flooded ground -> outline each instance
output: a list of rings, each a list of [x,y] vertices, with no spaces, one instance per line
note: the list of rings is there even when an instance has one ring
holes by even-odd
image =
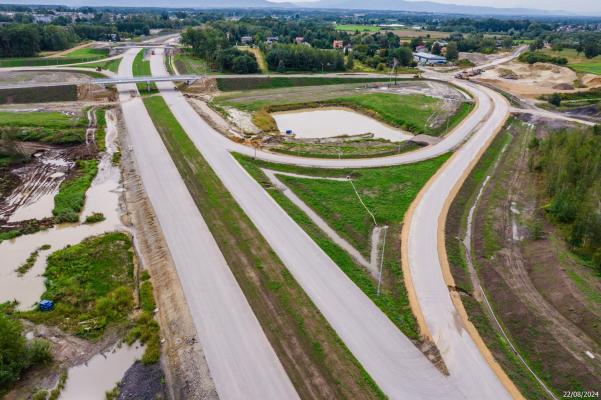
[[[22,184],[18,187],[5,199],[0,207],[0,219],[7,219],[9,223],[17,222],[32,219],[40,219],[51,217],[54,204],[54,196],[58,191],[59,186],[68,171],[75,165],[65,157],[63,150],[57,150],[53,149],[36,153],[34,161],[21,168],[14,170],[13,173],[19,176]]]
[[[2,260],[0,267],[0,302],[16,300],[20,303],[18,308],[23,310],[28,309],[39,300],[45,289],[42,275],[46,266],[46,259],[48,255],[68,245],[77,244],[87,237],[125,228],[121,225],[120,217],[121,213],[119,199],[122,189],[120,185],[120,173],[119,168],[112,165],[112,155],[115,150],[115,141],[117,134],[115,117],[113,112],[107,112],[107,120],[106,137],[107,151],[102,154],[97,175],[86,195],[86,202],[81,216],[82,220],[87,216],[95,212],[104,213],[105,220],[95,224],[61,224],[50,229],[33,234],[20,237],[0,243],[0,256]],[[45,245],[49,245],[51,249],[41,251],[33,267],[21,277],[15,271],[30,255],[34,251]],[[48,203],[48,197],[40,196],[38,200],[29,204],[27,213],[47,212]]]
[[[280,130],[284,135],[287,130],[291,130],[294,135],[298,138],[327,138],[345,135],[350,136],[371,133],[376,137],[393,141],[404,141],[410,139],[412,135],[386,125],[369,117],[350,110],[335,108],[329,109],[314,109],[276,113],[272,114]]]
[[[136,343],[130,347],[125,344],[113,346],[108,352],[98,354],[87,362],[69,369],[67,382],[63,391],[59,397],[60,400],[104,400],[106,397],[105,393],[113,388],[121,379],[125,373],[133,363],[143,355],[144,347]]]

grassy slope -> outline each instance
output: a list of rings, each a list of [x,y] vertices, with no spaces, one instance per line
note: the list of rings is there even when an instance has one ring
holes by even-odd
[[[87,124],[86,120],[80,116],[70,116],[57,112],[0,112],[0,132],[4,132],[16,140],[29,141],[38,141],[46,143],[59,144],[75,144],[82,143],[85,139],[85,132]]]
[[[404,334],[413,339],[419,339],[419,331],[410,307],[400,264],[400,222],[409,204],[419,188],[438,167],[447,159],[448,155],[418,165],[412,173],[413,166],[353,170],[347,169],[332,170],[297,167],[254,160],[237,154],[236,157],[252,176],[266,188],[272,187],[259,167],[315,176],[344,177],[349,175],[354,176],[358,190],[364,194],[364,201],[374,210],[379,223],[389,223],[383,267],[382,292],[377,295],[377,283],[365,269],[354,261],[345,251],[336,245],[301,211],[286,198],[279,190],[268,190],[269,193],[288,214],[298,223],[341,269],[391,320]],[[295,190],[298,195],[306,201],[336,229],[353,243],[359,243],[367,232],[373,226],[349,185],[345,182],[313,181],[283,177],[286,182],[295,186],[308,185],[303,187],[304,192]],[[396,179],[409,179],[409,183],[394,181]],[[314,190],[308,194],[309,185]],[[365,245],[358,245],[359,248],[365,249]],[[415,179],[409,175],[416,173]]]
[[[344,345],[266,242],[223,185],[170,112],[162,97],[147,97],[144,102],[176,165],[237,280],[275,351],[302,398],[383,398],[381,392]]]
[[[270,148],[271,151],[303,157],[322,158],[367,158],[388,156],[414,150],[420,148],[420,146],[410,142],[394,143],[385,140],[371,139],[359,139],[361,140],[348,141],[341,145],[337,143],[333,144],[323,143],[317,144],[284,142],[274,147]]]
[[[224,91],[252,90],[259,89],[270,89],[290,87],[307,86],[329,85],[349,83],[378,82],[387,81],[387,78],[343,78],[321,77],[252,77],[250,78],[217,78],[217,82],[219,90]]]

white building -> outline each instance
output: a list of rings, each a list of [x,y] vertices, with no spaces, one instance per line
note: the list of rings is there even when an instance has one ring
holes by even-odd
[[[446,64],[446,57],[423,52],[414,52],[413,57],[414,61],[422,65],[437,65]]]

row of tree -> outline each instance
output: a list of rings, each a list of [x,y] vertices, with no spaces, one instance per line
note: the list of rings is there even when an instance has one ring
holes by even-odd
[[[601,127],[597,126],[587,132],[570,132],[566,131],[554,134],[541,141],[534,140],[531,146],[533,153],[531,164],[532,169],[540,173],[546,194],[549,199],[545,209],[553,220],[565,225],[569,244],[575,252],[592,261],[601,274]]]
[[[302,45],[280,44],[272,47],[268,52],[266,56],[266,61],[270,69],[280,72],[291,71],[340,71],[345,69],[344,57],[341,52],[333,50],[316,49],[308,46]]]
[[[189,46],[193,55],[202,59],[207,62],[210,68],[221,71],[239,73],[254,73],[258,71],[258,64],[254,54],[240,50],[230,44],[224,32],[211,26],[203,29],[196,29],[188,28],[182,35],[182,43]]]
[[[0,57],[28,57],[37,55],[41,51],[53,51],[66,49],[74,45],[79,39],[78,35],[70,28],[51,25],[19,24],[7,24],[0,26]]]

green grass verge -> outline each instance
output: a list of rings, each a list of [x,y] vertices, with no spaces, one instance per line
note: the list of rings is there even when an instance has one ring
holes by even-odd
[[[133,63],[132,69],[134,77],[143,76],[151,76],[152,74],[150,65],[150,61],[144,59],[145,49],[142,49],[136,56]],[[151,94],[159,92],[155,82],[150,82],[150,84],[142,83],[137,83],[138,90],[142,95],[147,94]]]
[[[341,269],[390,319],[408,338],[419,339],[419,331],[408,300],[400,264],[400,247],[398,242],[403,216],[416,194],[434,172],[448,159],[449,155],[445,155],[433,160],[406,166],[354,170],[350,169],[338,169],[334,170],[298,167],[255,160],[236,154],[235,156],[245,169],[259,182],[268,189],[269,193],[288,214],[298,223]],[[377,295],[377,284],[366,269],[355,262],[348,253],[336,245],[299,209],[286,198],[280,191],[272,189],[270,183],[259,167],[314,176],[341,177],[352,176],[356,186],[363,200],[374,213],[379,224],[386,224],[390,226],[387,238],[383,277],[383,288],[381,294]],[[360,251],[367,253],[369,245],[368,238],[373,227],[370,217],[361,205],[349,183],[320,180],[312,180],[280,176],[292,190],[344,237]]]
[[[216,78],[218,89],[222,91],[236,91],[262,89],[269,89],[306,86],[335,85],[337,84],[354,83],[385,82],[389,80],[386,78],[346,78],[324,77],[250,77],[246,78]]]
[[[98,167],[98,161],[94,159],[92,160],[78,160],[76,166],[73,176],[63,181],[60,186],[59,190],[54,199],[54,207],[53,212],[56,222],[60,223],[65,222],[79,222],[79,214],[83,208],[85,201],[86,192],[97,173]]]
[[[96,110],[95,109],[96,123],[95,141],[97,149],[101,152],[106,150],[106,110],[101,108]]]
[[[162,97],[145,97],[144,102],[168,150],[197,205],[270,342],[301,398],[309,398],[316,391],[335,398],[384,398],[383,394],[344,345],[245,214],[204,159],[172,114]]]

